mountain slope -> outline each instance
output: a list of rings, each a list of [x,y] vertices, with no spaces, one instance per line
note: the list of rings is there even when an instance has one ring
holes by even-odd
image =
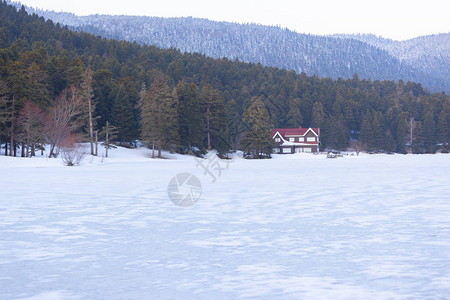
[[[411,64],[395,55],[389,49],[354,38],[309,35],[297,33],[283,28],[250,24],[227,23],[194,18],[169,18],[126,16],[108,16],[104,15],[78,16],[68,13],[60,13],[49,11],[35,10],[28,8],[28,10],[60,23],[68,25],[70,28],[120,40],[136,41],[141,44],[149,44],[166,49],[175,48],[188,53],[198,52],[214,58],[226,57],[233,60],[237,59],[247,62],[261,63],[266,66],[272,66],[323,77],[330,77],[335,79],[339,77],[350,78],[356,73],[362,78],[369,78],[375,80],[399,80],[419,82],[431,90],[450,92],[450,80],[444,65],[438,61],[412,60]],[[424,68],[421,63],[429,67]]]
[[[335,35],[336,37],[356,39],[376,47],[387,51],[403,63],[412,67],[416,67],[424,73],[438,75],[443,81],[447,81],[450,76],[450,33],[443,33],[420,37],[404,41],[396,41],[375,36],[376,35]]]

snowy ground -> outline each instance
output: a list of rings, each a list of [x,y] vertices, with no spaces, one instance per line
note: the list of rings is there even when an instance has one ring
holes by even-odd
[[[293,155],[277,156],[271,160],[250,160],[236,159],[226,167],[223,161],[220,177],[212,161],[203,161],[212,173],[208,175],[194,158],[175,155],[166,160],[148,159],[146,150],[115,149],[109,159],[86,157],[80,167],[64,167],[59,159],[34,158],[28,159],[0,157],[0,299],[317,299],[444,299],[450,296],[450,155],[367,155],[330,159],[322,155]],[[178,207],[168,199],[167,188],[172,177],[183,172],[194,173],[200,180],[203,188],[200,200],[191,207]]]

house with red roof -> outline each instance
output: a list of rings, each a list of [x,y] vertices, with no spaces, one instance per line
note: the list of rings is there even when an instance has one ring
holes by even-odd
[[[314,152],[318,152],[320,143],[319,139],[320,135],[320,128],[302,128],[300,125],[299,128],[275,128],[271,130],[271,135],[275,143],[274,153],[286,154],[307,152],[308,153]]]

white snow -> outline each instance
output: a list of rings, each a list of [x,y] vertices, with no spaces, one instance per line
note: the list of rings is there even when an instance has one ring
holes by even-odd
[[[217,161],[223,167],[219,176],[216,163],[204,163],[216,177],[215,182],[193,157],[164,153],[168,159],[149,159],[150,149],[112,149],[110,158],[87,156],[79,167],[65,167],[60,159],[0,157],[0,299],[381,299],[444,299],[450,294],[450,155],[364,155],[330,159],[323,155],[302,154],[276,155],[270,160],[244,160],[239,153],[226,167],[225,161]],[[178,207],[167,197],[168,182],[176,175],[184,172],[192,173],[200,179],[203,188],[200,200],[190,207]]]

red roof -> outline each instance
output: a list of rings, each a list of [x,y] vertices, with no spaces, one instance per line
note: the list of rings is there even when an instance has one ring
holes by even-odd
[[[280,133],[282,137],[289,136],[304,136],[307,132],[310,129],[317,135],[319,135],[319,128],[303,128],[299,127],[300,128],[275,128],[271,130],[273,136],[278,132]]]

